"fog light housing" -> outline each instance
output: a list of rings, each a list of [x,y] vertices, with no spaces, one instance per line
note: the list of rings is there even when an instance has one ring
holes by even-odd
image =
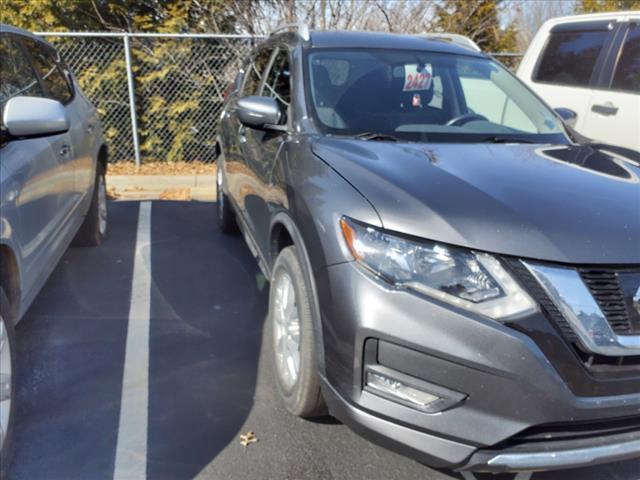
[[[461,403],[467,396],[444,387],[426,382],[379,365],[368,367],[365,373],[364,384],[364,390],[387,399],[427,413],[438,413]]]

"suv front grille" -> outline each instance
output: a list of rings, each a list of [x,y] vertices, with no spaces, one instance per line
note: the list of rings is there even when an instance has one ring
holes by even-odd
[[[629,298],[629,276],[640,276],[640,269],[618,268],[588,268],[584,267],[578,269],[582,279],[595,299],[613,330],[619,335],[640,335],[640,316],[633,308],[633,301]],[[640,367],[640,355],[622,356],[608,356],[595,354],[584,350],[572,328],[541,286],[519,259],[508,259],[509,265],[525,288],[540,305],[546,317],[552,321],[572,348],[583,365],[590,371],[599,372],[617,370],[621,373],[626,372],[636,375]],[[625,282],[625,289],[621,283],[621,276]]]
[[[580,268],[579,271],[582,278],[592,294],[613,330],[619,335],[631,335],[640,334],[640,322],[634,321],[639,313],[633,311],[633,305],[631,299],[625,299],[625,293],[620,282],[619,274],[628,275],[633,273],[629,270]],[[640,279],[640,271],[636,274]]]

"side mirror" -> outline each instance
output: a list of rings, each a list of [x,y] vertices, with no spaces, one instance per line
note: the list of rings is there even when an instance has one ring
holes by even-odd
[[[11,137],[34,137],[58,134],[63,133],[69,130],[70,123],[65,108],[60,102],[50,99],[38,97],[17,96],[8,100],[4,108],[3,115],[3,122],[8,132]]]
[[[555,108],[554,111],[561,117],[565,124],[566,124],[574,129],[577,119],[577,113],[571,109],[565,108]]]
[[[247,96],[239,99],[237,103],[237,112],[240,122],[247,127],[258,129],[266,129],[281,130],[282,126],[278,125],[282,117],[282,114],[279,106],[274,98],[261,96]]]

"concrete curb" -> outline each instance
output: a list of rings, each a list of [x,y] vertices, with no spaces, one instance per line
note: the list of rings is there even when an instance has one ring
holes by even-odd
[[[114,193],[116,198],[138,200],[160,199],[163,193],[168,193],[172,191],[188,189],[190,198],[199,201],[214,201],[216,197],[216,175],[107,175],[107,187]]]
[[[215,175],[107,175],[107,185],[118,190],[139,188],[147,190],[162,190],[170,188],[212,187],[214,187],[216,182]]]

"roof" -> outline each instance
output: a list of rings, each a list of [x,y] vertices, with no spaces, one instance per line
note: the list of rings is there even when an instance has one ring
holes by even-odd
[[[311,48],[331,47],[336,48],[370,48],[416,50],[456,54],[481,57],[486,56],[471,49],[453,44],[449,41],[433,38],[425,38],[424,36],[376,32],[340,31],[311,31],[310,36]]]
[[[440,40],[455,44],[461,46],[465,48],[469,48],[475,51],[481,51],[480,47],[472,40],[468,37],[459,34],[451,33],[432,33],[430,32],[419,35],[430,39]]]
[[[546,24],[554,25],[562,23],[583,22],[602,20],[602,21],[628,18],[629,19],[640,19],[640,11],[636,10],[637,11],[619,11],[595,13],[577,15],[573,15],[558,17],[547,20]]]

